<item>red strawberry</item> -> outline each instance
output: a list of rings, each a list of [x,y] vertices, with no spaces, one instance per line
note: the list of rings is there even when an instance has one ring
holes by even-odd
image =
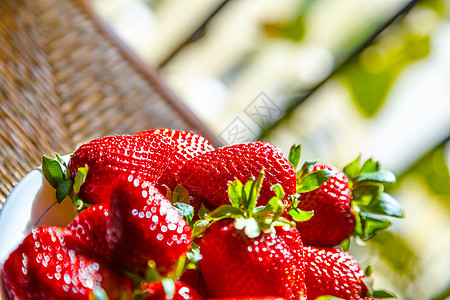
[[[84,253],[94,253],[104,258],[109,261],[111,260],[111,253],[110,249],[106,244],[107,225],[110,214],[110,209],[109,204],[97,204],[90,207],[79,214],[75,218],[67,227],[72,233],[72,236],[66,238],[66,244],[78,251]]]
[[[205,283],[200,271],[197,267],[196,269],[188,269],[183,272],[179,279],[179,281],[180,281],[194,288],[202,297],[206,297],[207,295],[207,291]]]
[[[295,219],[302,222],[297,223],[297,228],[301,234],[305,245],[329,247],[333,247],[340,244],[344,241],[343,246],[348,247],[349,236],[356,235],[363,240],[367,240],[374,236],[377,231],[385,229],[391,225],[391,221],[377,215],[402,218],[404,214],[403,208],[392,196],[385,192],[385,188],[396,181],[395,175],[390,171],[380,169],[379,163],[369,159],[360,167],[360,156],[341,171],[334,167],[324,164],[315,164],[315,162],[306,162],[297,174],[297,190],[299,197],[293,200],[293,208],[289,213]],[[289,157],[292,164],[297,168],[300,155],[300,147],[295,145],[291,149]],[[313,211],[313,216],[307,221],[295,217],[304,215],[304,211]]]
[[[217,149],[198,156],[188,161],[182,168],[180,172],[180,183],[189,190],[190,195],[200,200],[209,208],[213,208],[230,203],[227,193],[227,188],[228,182],[236,179],[245,182],[252,177],[257,177],[262,167],[265,167],[265,179],[262,187],[258,204],[262,206],[266,204],[274,194],[270,189],[274,184],[281,184],[286,194],[285,200],[289,199],[295,192],[296,188],[296,182],[295,171],[292,166],[280,150],[276,146],[262,142],[253,142],[255,143],[238,144]]]
[[[34,229],[24,240],[15,251],[11,253],[4,265],[3,274],[3,280],[7,291],[11,299],[90,299],[94,289],[102,287],[111,298],[119,298],[121,294],[131,295],[133,283],[99,258],[82,254],[65,246],[65,237],[72,235],[68,229],[47,226]]]
[[[307,221],[297,223],[297,228],[302,236],[302,240],[305,245],[327,246],[330,247],[338,245],[353,233],[355,225],[355,218],[351,208],[351,192],[347,176],[341,171],[334,167],[323,164],[316,164],[312,171],[323,170],[327,170],[332,172],[332,177],[317,189],[309,192],[300,194],[298,208],[305,211],[314,211],[314,215]]]
[[[259,192],[262,188],[262,173],[256,181],[251,180],[244,186],[237,180],[230,184],[230,197],[232,206],[221,206],[206,217],[215,220],[207,229],[200,243],[200,252],[202,256],[200,263],[200,269],[206,284],[208,292],[212,297],[251,297],[274,296],[283,297],[289,299],[298,299],[302,296],[306,296],[304,281],[304,267],[302,243],[299,233],[295,228],[289,226],[290,223],[281,218],[284,208],[283,200],[284,194],[279,187],[274,189],[276,196],[270,200],[266,207],[254,210]]]
[[[185,161],[201,154],[214,150],[214,149],[208,140],[201,136],[192,132],[188,131],[169,129],[152,129],[137,133],[136,136],[142,136],[144,137],[156,134],[166,136],[175,142],[177,155],[174,154],[174,161],[169,166],[160,179],[159,183],[167,185],[172,190],[179,184],[178,179],[178,173]]]
[[[367,292],[367,288],[363,281],[365,276],[364,272],[360,267],[357,261],[348,253],[339,249],[331,248],[304,247],[305,255],[306,283],[308,298],[315,299],[322,295],[329,295],[345,299],[359,299],[364,297]]]
[[[73,153],[68,166],[73,178],[75,178],[79,168],[88,165],[87,177],[78,194],[79,198],[88,203],[109,203],[109,195],[113,179],[124,174],[137,174],[144,180],[157,184],[161,175],[163,175],[167,168],[183,159],[177,152],[175,142],[165,136],[154,134],[155,135],[137,136],[111,136],[95,139],[87,143],[82,145]]]
[[[148,293],[143,299],[148,300],[164,300],[168,299],[177,300],[184,300],[188,299],[195,300],[201,300],[203,299],[196,290],[191,287],[187,284],[179,281],[175,283],[173,296],[169,299],[162,283],[163,282],[158,281],[150,283],[146,283],[141,287],[141,291]]]
[[[107,242],[112,251],[112,259],[113,263],[125,269],[142,275],[146,269],[148,260],[154,260],[159,270],[163,275],[170,271],[181,256],[189,250],[191,241],[191,230],[185,219],[180,215],[175,207],[150,183],[130,175],[125,180],[119,179],[111,195],[111,214],[108,225]]]

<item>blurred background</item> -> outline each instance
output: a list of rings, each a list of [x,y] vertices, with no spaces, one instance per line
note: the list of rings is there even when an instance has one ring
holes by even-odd
[[[382,167],[393,170],[398,176],[398,183],[392,192],[406,209],[407,218],[395,221],[392,227],[365,245],[352,245],[351,251],[364,267],[372,264],[376,288],[392,291],[401,299],[450,299],[450,174],[450,0],[411,1],[399,0],[233,0],[91,0],[93,7],[123,41],[151,66],[158,68],[166,83],[225,144],[262,139],[278,145],[286,154],[293,143],[303,144],[303,160],[317,159],[341,167],[360,155],[365,159],[372,157],[382,163]]]

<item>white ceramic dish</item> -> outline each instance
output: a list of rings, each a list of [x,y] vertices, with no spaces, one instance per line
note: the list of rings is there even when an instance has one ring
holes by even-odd
[[[3,208],[0,212],[0,268],[13,250],[14,251],[24,238],[29,234],[41,215],[56,201],[55,190],[44,178],[41,168],[39,167],[28,174],[19,182],[8,197]],[[66,226],[75,217],[76,213],[73,205],[69,199],[65,199],[61,204],[56,204],[46,213],[37,226],[47,225]],[[7,299],[1,284],[0,293],[0,299]],[[68,158],[68,155],[63,158]]]

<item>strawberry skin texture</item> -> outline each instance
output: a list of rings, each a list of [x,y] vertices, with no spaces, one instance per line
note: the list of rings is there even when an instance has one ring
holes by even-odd
[[[364,298],[367,292],[367,288],[362,280],[365,276],[364,272],[360,267],[357,261],[347,252],[334,248],[304,247],[305,255],[306,279],[306,286],[309,299],[315,299],[320,296],[325,295],[329,295],[345,299],[357,299]]]
[[[175,293],[172,299],[173,300],[204,300],[197,291],[185,283],[179,281],[175,283]],[[166,300],[166,294],[163,287],[162,283],[158,281],[159,282],[146,283],[141,287],[141,291],[145,291],[149,293],[143,298],[146,300]]]
[[[180,183],[189,190],[190,195],[200,200],[209,208],[215,208],[222,205],[230,204],[228,196],[228,182],[238,179],[242,182],[245,182],[252,177],[256,178],[263,167],[265,168],[265,178],[260,193],[258,201],[258,205],[265,205],[275,195],[270,189],[272,185],[281,184],[286,195],[285,200],[289,199],[296,191],[296,173],[292,166],[283,154],[280,149],[275,146],[268,143],[260,142],[254,142],[252,143],[231,145],[208,152],[188,161],[182,168],[180,172]]]
[[[150,183],[130,175],[125,179],[118,179],[118,183],[111,195],[111,203],[110,216],[107,227],[107,242],[111,250],[111,261],[122,268],[142,275],[147,268],[148,260],[154,260],[159,272],[163,275],[172,270],[179,257],[184,254],[190,249],[191,239],[191,230],[186,220],[180,215],[175,207]]]
[[[110,214],[110,209],[109,204],[97,204],[88,208],[76,216],[72,222],[66,228],[72,232],[72,236],[66,237],[66,242],[71,248],[83,253],[99,255],[109,261],[111,260],[111,251],[106,245],[107,224]]]
[[[198,155],[214,150],[214,148],[208,140],[198,134],[188,131],[169,129],[152,129],[137,133],[136,136],[142,136],[144,137],[152,135],[161,135],[171,139],[175,143],[176,151],[173,155],[173,163],[171,163],[160,179],[160,184],[165,184],[172,190],[179,184],[178,179],[178,175],[179,171],[186,161]]]
[[[65,237],[70,236],[71,232],[64,228],[49,226],[34,229],[24,240],[5,262],[3,272],[3,280],[10,299],[89,299],[93,289],[100,286],[112,297],[119,297],[122,292],[131,296],[133,282],[122,275],[111,267],[107,263],[96,257],[86,256],[66,247],[65,242]]]
[[[114,178],[122,175],[131,173],[138,174],[145,180],[149,181],[157,185],[160,178],[171,164],[176,164],[183,158],[177,154],[175,142],[165,136],[156,134],[145,136],[131,136],[123,135],[109,136],[92,140],[80,146],[72,155],[68,166],[73,178],[75,178],[79,167],[84,167],[86,164],[89,167],[87,177],[78,194],[83,201],[93,204],[98,203],[109,203],[111,184]]]
[[[310,192],[300,194],[298,209],[299,208],[305,211],[314,211],[314,214],[310,220],[303,222],[297,222],[297,228],[301,235],[304,245],[331,247],[337,246],[354,232],[355,222],[355,217],[351,209],[351,192],[347,176],[341,171],[334,167],[323,164],[314,165],[313,171],[322,170],[330,170],[333,174],[330,179],[317,189]]]
[[[200,268],[195,268],[197,269],[188,269],[183,272],[179,279],[179,281],[180,281],[194,288],[202,297],[206,298],[207,296],[207,291],[204,279],[203,278],[199,269]]]
[[[298,231],[294,228],[276,227],[276,233],[261,233],[257,238],[249,238],[243,231],[235,228],[233,219],[221,219],[210,226],[201,240],[200,247],[202,258],[200,262],[200,269],[206,284],[209,295],[216,298],[251,297],[274,296],[283,297],[287,299],[300,299],[300,296],[306,297],[304,277],[304,262],[302,244]]]

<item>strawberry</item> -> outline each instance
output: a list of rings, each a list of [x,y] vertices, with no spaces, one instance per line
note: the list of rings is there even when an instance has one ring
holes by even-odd
[[[111,260],[111,252],[110,248],[106,246],[106,237],[108,220],[110,215],[110,209],[109,204],[97,204],[88,208],[76,216],[72,222],[66,228],[72,232],[72,236],[68,236],[66,239],[66,244],[70,245],[72,248],[82,253],[94,253],[104,258],[109,261]]]
[[[274,296],[283,297],[287,299],[298,299],[306,296],[304,281],[304,267],[302,243],[298,232],[291,223],[281,218],[285,205],[283,201],[285,196],[280,185],[273,186],[273,192],[274,196],[265,207],[255,207],[258,195],[263,186],[264,171],[257,180],[251,179],[244,186],[238,179],[229,185],[229,191],[231,206],[223,205],[205,217],[213,221],[205,231],[200,243],[200,252],[202,256],[200,263],[200,269],[209,294],[213,297],[251,297]],[[199,221],[196,226],[203,225],[204,221]]]
[[[78,170],[86,165],[88,166],[88,172],[83,184],[80,189],[77,196],[85,202],[93,204],[98,203],[109,203],[109,195],[113,179],[124,174],[139,174],[141,178],[158,186],[159,179],[170,165],[175,164],[183,158],[177,154],[175,142],[168,138],[162,135],[153,134],[142,136],[131,136],[123,135],[111,136],[95,139],[87,143],[82,145],[72,154],[68,167],[73,178],[76,178]]]
[[[198,155],[214,150],[214,149],[208,140],[201,136],[192,132],[188,131],[168,129],[152,129],[137,133],[136,136],[142,136],[144,137],[156,134],[165,136],[174,141],[176,148],[176,153],[174,153],[174,160],[163,174],[159,181],[162,184],[166,184],[172,191],[178,184],[178,172],[186,161]]]
[[[121,294],[131,295],[133,285],[132,281],[125,277],[100,258],[82,254],[65,246],[65,238],[72,234],[69,230],[58,227],[45,226],[34,229],[24,240],[15,251],[11,253],[4,265],[3,274],[3,280],[7,291],[11,299],[90,299],[99,288],[103,288],[112,298],[119,298]]]
[[[380,170],[379,164],[370,159],[365,162],[361,168],[359,166],[360,158],[347,165],[342,171],[333,166],[314,162],[306,162],[297,174],[297,190],[298,194],[293,201],[293,207],[289,214],[295,218],[298,213],[297,209],[313,212],[312,216],[309,220],[297,223],[297,228],[301,234],[304,245],[328,247],[333,247],[345,242],[343,246],[347,247],[351,236],[356,235],[363,240],[368,240],[379,230],[385,229],[392,223],[388,220],[375,215],[382,215],[394,217],[404,217],[404,212],[400,204],[391,196],[384,191],[386,187],[395,182],[395,175],[388,170]],[[314,189],[305,189],[305,182],[310,182],[311,175],[321,172],[326,175],[319,180],[321,184]],[[299,157],[299,149],[294,146],[291,150],[290,160],[294,167],[297,168]]]
[[[364,297],[367,292],[367,288],[364,282],[365,275],[358,263],[349,253],[335,248],[304,247],[305,255],[306,285],[308,298],[313,299],[323,295],[328,295],[345,299],[359,299]]]
[[[195,268],[197,269],[188,269],[183,272],[178,280],[190,286],[196,290],[202,297],[206,297],[207,295],[207,291],[205,283],[200,271],[199,268]]]
[[[228,146],[214,150],[198,156],[186,162],[179,172],[180,183],[188,189],[190,195],[203,202],[209,208],[215,208],[221,205],[231,204],[227,194],[227,186],[228,182],[237,179],[245,183],[249,178],[258,176],[261,168],[265,167],[265,180],[262,187],[258,202],[259,205],[265,205],[271,198],[273,194],[270,188],[276,184],[281,184],[286,194],[285,201],[288,202],[288,200],[295,192],[296,184],[295,171],[281,151],[276,146],[262,142],[253,142],[255,143],[239,144]]]
[[[297,228],[301,235],[305,245],[332,246],[338,245],[345,239],[353,233],[355,225],[355,217],[351,208],[351,192],[347,176],[341,171],[334,167],[323,164],[316,164],[312,171],[327,170],[332,173],[332,177],[317,189],[300,195],[298,208],[305,211],[314,211],[314,215],[307,221],[297,223]]]
[[[191,230],[185,219],[180,215],[175,207],[150,183],[132,175],[128,175],[126,179],[118,178],[111,194],[111,206],[106,238],[112,253],[112,262],[122,268],[135,273],[143,274],[146,269],[148,260],[154,260],[160,272],[164,274],[171,270],[179,258],[189,250],[191,241]]]
[[[173,295],[169,296],[172,298],[168,298],[162,282],[158,281],[150,283],[144,283],[142,287],[141,286],[141,291],[145,293],[143,299],[148,300],[164,300],[168,299],[177,300],[184,300],[188,299],[195,300],[199,300],[203,299],[198,292],[187,284],[179,281],[174,284],[174,288]]]

